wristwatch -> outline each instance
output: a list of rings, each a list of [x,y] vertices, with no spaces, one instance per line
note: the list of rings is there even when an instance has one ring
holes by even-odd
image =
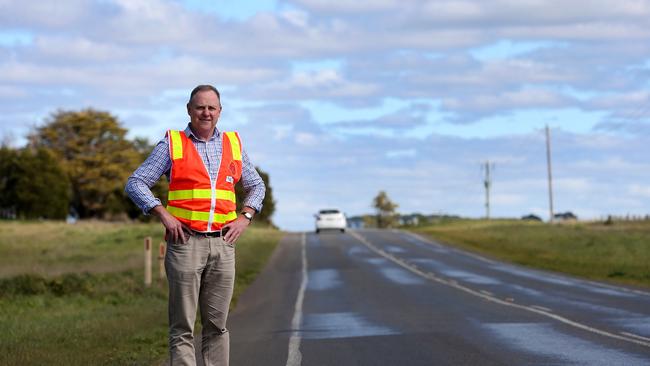
[[[250,221],[252,221],[253,217],[254,216],[250,213],[245,211],[242,211],[241,213],[244,217]]]

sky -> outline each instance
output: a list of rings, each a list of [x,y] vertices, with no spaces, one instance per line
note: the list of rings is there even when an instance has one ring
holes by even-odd
[[[329,1],[321,0],[254,1],[106,0],[18,1],[0,0],[0,140],[15,147],[24,145],[27,134],[57,110],[78,110],[90,107],[111,112],[129,132],[129,137],[143,137],[157,143],[168,128],[183,129],[189,121],[185,107],[190,90],[198,84],[213,84],[221,91],[223,108],[218,128],[239,131],[250,159],[269,175],[277,205],[273,221],[284,230],[312,230],[315,212],[324,208],[339,208],[349,216],[373,213],[372,200],[382,189],[398,206],[399,213],[448,214],[479,218],[485,215],[484,164],[490,162],[492,183],[490,198],[492,217],[520,217],[531,213],[549,219],[545,126],[550,130],[555,212],[571,211],[582,219],[600,219],[608,215],[650,215],[650,0],[466,0],[462,1],[384,0]]]

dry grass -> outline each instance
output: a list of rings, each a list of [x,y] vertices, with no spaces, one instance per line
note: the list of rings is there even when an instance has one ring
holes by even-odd
[[[566,273],[592,279],[650,287],[650,221],[618,222],[608,225],[596,222],[578,222],[552,225],[536,222],[524,222],[516,220],[455,220],[423,227],[415,230],[438,240],[518,264]]]
[[[155,249],[161,238],[161,224],[121,224],[92,221],[69,225],[58,222],[0,222],[0,330],[0,365],[160,365],[167,355],[167,282],[155,280],[158,271],[157,261],[154,260],[154,286],[146,289],[143,285],[143,237],[152,235]],[[240,293],[253,280],[272,252],[283,233],[272,229],[251,227],[237,243],[237,268],[236,289],[233,305]]]

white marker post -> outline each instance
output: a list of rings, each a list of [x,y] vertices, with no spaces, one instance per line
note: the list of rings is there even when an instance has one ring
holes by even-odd
[[[165,271],[164,262],[166,247],[165,248],[165,243],[161,242],[159,245],[159,254],[158,258],[159,272],[159,278],[162,282],[165,278]]]
[[[152,282],[152,241],[151,237],[145,237],[144,242],[144,265],[145,269],[144,276],[144,283],[146,287],[150,287]]]

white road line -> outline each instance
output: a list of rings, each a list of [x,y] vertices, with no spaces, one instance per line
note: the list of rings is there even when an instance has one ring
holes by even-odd
[[[533,305],[529,307],[533,308],[548,312],[552,312],[552,309],[537,305]]]
[[[300,330],[302,319],[302,311],[304,296],[308,280],[307,273],[306,241],[306,234],[302,232],[301,241],[302,269],[302,277],[300,286],[294,308],[294,313],[291,325],[292,333],[288,347],[288,356],[286,366],[301,366],[302,356],[300,350],[301,337]]]
[[[422,277],[431,281],[446,285],[486,300],[506,306],[512,307],[542,315],[546,317],[551,318],[568,325],[597,334],[604,336],[637,344],[646,347],[650,347],[650,342],[633,337],[621,335],[595,328],[589,326],[552,313],[547,311],[528,306],[502,300],[493,296],[487,295],[462,285],[454,281],[444,279],[432,273],[423,271],[408,265],[404,261],[377,247],[362,236],[356,232],[350,231],[350,234],[369,248],[385,258]]]
[[[643,340],[650,341],[650,338],[645,337],[630,333],[626,332],[620,332],[621,334],[632,337]]]
[[[484,294],[489,296],[493,296],[493,292],[492,294],[491,292],[484,290],[479,291]]]

